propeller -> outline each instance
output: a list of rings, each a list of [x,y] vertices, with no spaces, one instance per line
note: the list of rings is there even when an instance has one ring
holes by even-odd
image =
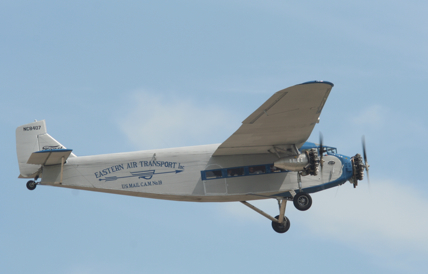
[[[320,156],[320,169],[322,181],[323,181],[323,162],[324,164],[323,157],[323,136],[321,132],[320,132],[319,136]]]
[[[320,154],[320,164],[322,170],[323,167],[323,148],[324,150],[323,145],[323,136],[321,132],[320,133],[319,138]]]
[[[369,167],[370,167],[367,160],[366,145],[365,141],[365,137],[363,134],[362,139],[362,147],[363,151],[364,167],[365,169],[367,174],[367,178],[369,186],[370,186],[369,173]]]

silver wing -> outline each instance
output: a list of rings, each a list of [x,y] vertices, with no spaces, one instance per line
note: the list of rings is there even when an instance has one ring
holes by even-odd
[[[273,95],[260,107],[242,122],[241,127],[224,142],[218,148],[213,155],[214,156],[252,154],[259,154],[277,150],[289,154],[293,154],[293,146],[299,148],[306,142],[319,118],[321,112],[331,90],[333,86],[331,82],[315,81],[301,84],[290,87],[277,92]]]

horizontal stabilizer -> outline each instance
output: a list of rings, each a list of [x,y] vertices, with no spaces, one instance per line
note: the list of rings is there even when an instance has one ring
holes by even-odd
[[[64,158],[64,163],[70,155],[72,151],[72,149],[52,149],[50,150],[43,150],[32,153],[30,157],[27,162],[27,164],[43,165],[47,166],[48,165],[54,165],[61,164],[63,156]]]

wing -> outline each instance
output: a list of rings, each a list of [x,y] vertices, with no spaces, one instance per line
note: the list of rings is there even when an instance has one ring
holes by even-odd
[[[280,150],[280,151],[292,154],[294,145],[299,149],[309,137],[316,123],[318,122],[321,111],[333,86],[331,82],[317,81],[313,81],[290,87],[277,92],[273,95],[261,106],[247,118],[243,121],[241,127],[224,142],[218,148],[212,156],[251,154],[257,154],[271,152]]]

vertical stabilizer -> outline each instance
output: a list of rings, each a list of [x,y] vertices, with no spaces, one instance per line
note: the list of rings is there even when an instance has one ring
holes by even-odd
[[[19,177],[24,178],[34,178],[42,165],[27,164],[27,162],[33,152],[43,150],[62,149],[66,148],[48,134],[46,128],[46,124],[44,120],[38,121],[18,127],[16,130],[16,143],[18,163],[19,163],[20,175]],[[76,157],[73,153],[70,157]]]

